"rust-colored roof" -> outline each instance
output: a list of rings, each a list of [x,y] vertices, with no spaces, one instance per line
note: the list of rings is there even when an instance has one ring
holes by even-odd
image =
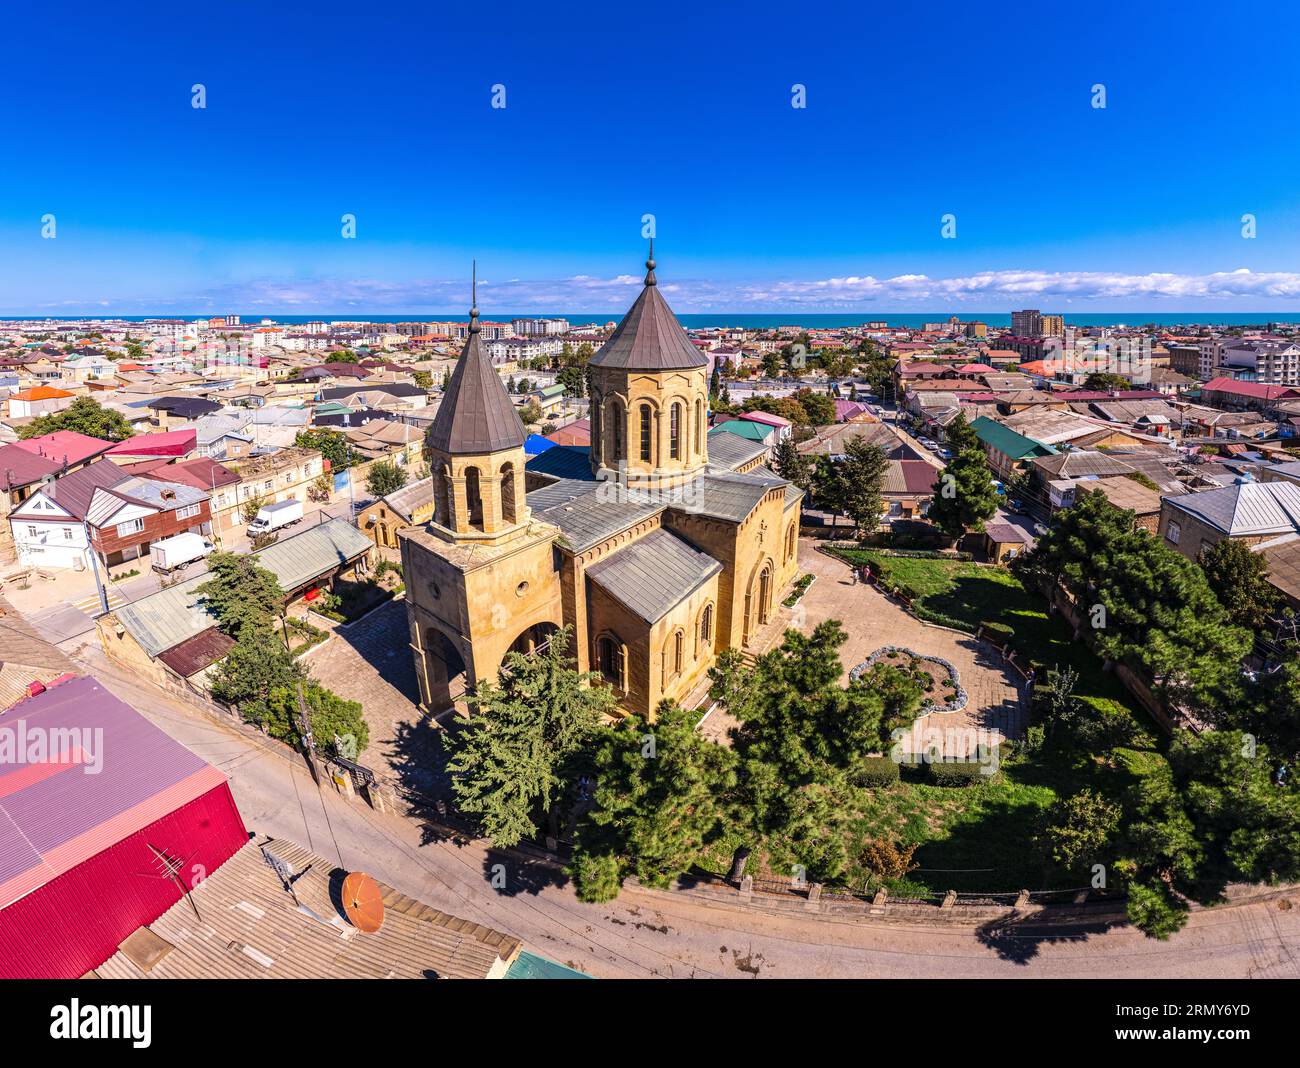
[[[13,394],[10,400],[34,401],[72,397],[73,393],[53,387],[41,385]]]
[[[428,446],[449,455],[475,455],[522,447],[527,436],[504,384],[481,347],[479,339],[480,330],[475,309],[471,313],[468,339],[428,433]]]
[[[159,654],[159,659],[176,673],[186,678],[198,673],[222,658],[234,644],[234,640],[215,627],[211,627]]]
[[[654,271],[655,263],[651,245],[651,258],[646,261],[647,273],[643,290],[608,340],[589,361],[591,366],[651,371],[684,369],[707,366],[708,358],[690,340],[666,301],[659,292]]]

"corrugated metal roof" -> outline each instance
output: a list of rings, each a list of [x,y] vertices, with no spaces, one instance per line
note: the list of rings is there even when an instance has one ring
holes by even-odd
[[[660,527],[588,568],[587,573],[591,580],[648,623],[655,623],[723,567],[718,561],[695,547],[679,535]]]
[[[710,433],[707,437],[706,447],[710,466],[732,471],[766,452],[768,447],[764,442],[749,439],[732,433]]]
[[[9,762],[0,765],[0,909],[59,875],[226,781],[224,776],[127,706],[92,677],[73,678],[11,708],[0,720],[0,731],[13,732],[14,739],[61,731],[86,743],[67,761]]]
[[[161,943],[147,963],[147,972],[122,949],[94,971],[99,977],[111,979],[253,978],[348,979],[373,978],[501,978],[522,947],[519,939],[438,910],[376,881],[385,907],[381,929],[369,934],[352,927],[337,909],[337,888],[346,872],[290,841],[272,839],[261,842],[251,841],[195,886],[191,894],[203,920],[185,899],[178,902],[147,928]],[[287,890],[267,857],[268,852],[294,873],[293,894]]]
[[[1220,488],[1185,495],[1169,500],[1173,506],[1198,517],[1225,533],[1234,536],[1281,533],[1300,531],[1300,486],[1289,482],[1244,482]]]
[[[302,586],[369,551],[374,545],[366,536],[343,520],[333,519],[278,542],[253,554],[260,565],[275,574],[283,590],[289,591]],[[202,574],[116,609],[114,613],[150,657],[155,657],[216,624],[216,619],[205,607],[197,591],[209,578]]]

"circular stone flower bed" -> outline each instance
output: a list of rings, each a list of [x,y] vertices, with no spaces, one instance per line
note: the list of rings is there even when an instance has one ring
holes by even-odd
[[[855,666],[849,673],[850,680],[856,680],[878,663],[889,664],[917,678],[925,686],[920,714],[960,711],[968,703],[968,695],[960,685],[959,671],[951,662],[941,657],[918,653],[907,647],[885,646],[875,651],[864,661]]]

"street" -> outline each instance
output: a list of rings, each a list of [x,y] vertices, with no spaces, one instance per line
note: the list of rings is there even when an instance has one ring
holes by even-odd
[[[88,670],[163,729],[230,776],[233,793],[250,831],[294,840],[350,870],[365,870],[405,893],[460,916],[515,934],[533,951],[598,977],[816,977],[1233,978],[1300,978],[1300,910],[1277,901],[1195,913],[1184,931],[1162,944],[1126,927],[1103,931],[1023,931],[985,942],[970,927],[885,925],[826,916],[788,916],[711,906],[679,895],[629,889],[607,906],[578,903],[556,866],[470,842],[449,840],[413,819],[373,811],[361,800],[347,801],[331,789],[317,789],[301,759],[288,758],[282,748],[249,738],[111,667],[94,644],[76,653]],[[489,881],[499,872],[506,877],[503,890],[493,889]]]

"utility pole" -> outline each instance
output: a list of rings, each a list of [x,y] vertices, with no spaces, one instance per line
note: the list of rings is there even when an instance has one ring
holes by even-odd
[[[349,495],[349,518],[350,525],[356,527],[354,478],[351,456],[350,440],[346,447],[347,466]]]
[[[100,600],[102,614],[106,614],[110,611],[108,597],[99,572],[97,554],[91,541],[88,525],[83,519],[82,525],[88,553],[92,564],[92,569]]]

